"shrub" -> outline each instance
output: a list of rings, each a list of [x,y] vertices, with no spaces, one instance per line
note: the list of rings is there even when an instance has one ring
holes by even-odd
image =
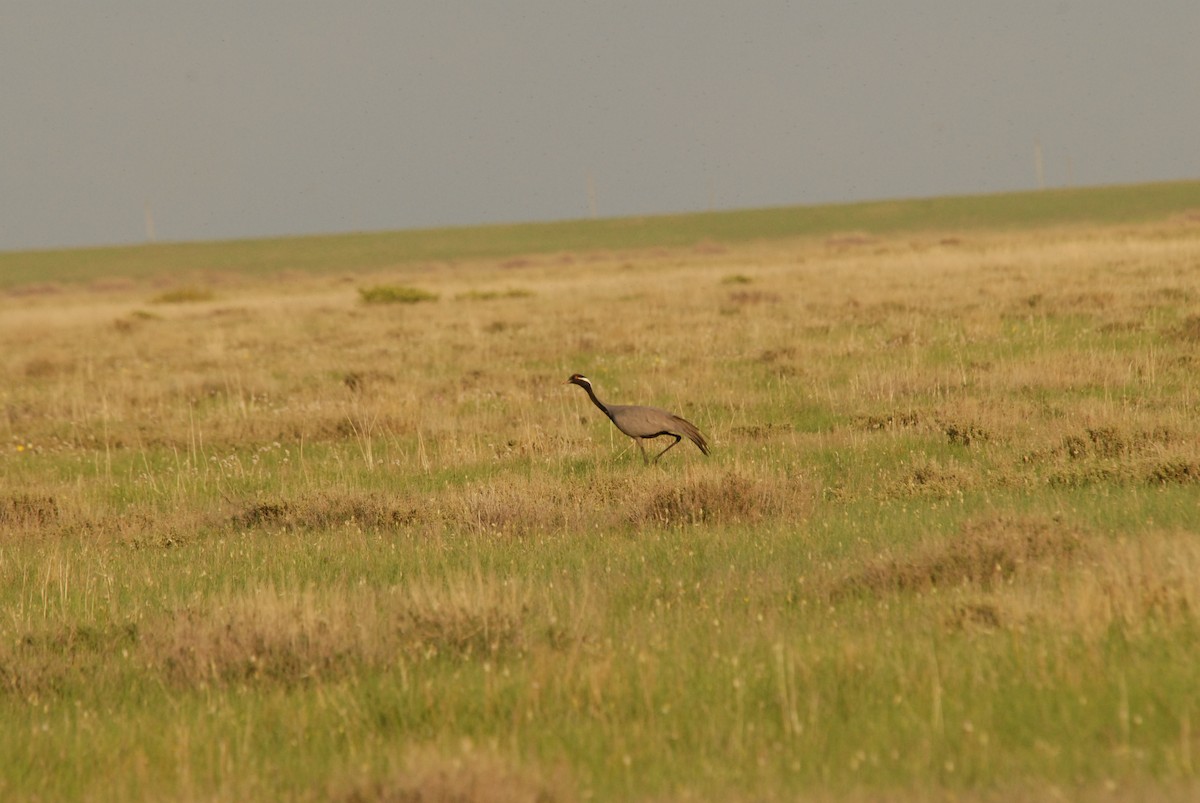
[[[414,303],[437,300],[437,294],[417,288],[404,286],[386,285],[379,285],[371,287],[359,288],[360,296],[365,303]]]
[[[214,299],[215,295],[211,290],[194,287],[186,287],[164,292],[153,298],[150,302],[159,304],[174,303],[187,303],[209,301]]]
[[[1084,543],[1080,532],[1051,519],[999,516],[966,522],[957,536],[945,540],[931,541],[908,552],[897,555],[884,555],[854,571],[833,585],[830,595],[832,600],[855,595],[877,595],[888,592],[922,592],[934,588],[950,588],[967,585],[987,589],[1037,566],[1061,567],[1084,554]]]

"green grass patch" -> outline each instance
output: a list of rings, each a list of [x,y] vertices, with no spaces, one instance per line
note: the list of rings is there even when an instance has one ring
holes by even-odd
[[[181,304],[211,301],[217,297],[211,289],[196,287],[184,287],[163,292],[152,298],[150,303],[163,304]],[[138,313],[133,314],[144,319],[148,317],[146,313]]]
[[[435,293],[415,287],[389,285],[378,285],[369,287],[359,288],[359,293],[363,302],[370,304],[393,304],[397,303],[410,304],[428,301],[435,301],[439,296]]]

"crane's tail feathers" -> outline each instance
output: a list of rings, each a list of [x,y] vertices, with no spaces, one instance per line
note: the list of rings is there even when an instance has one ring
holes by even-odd
[[[697,428],[691,423],[683,419],[676,416],[675,418],[679,425],[682,433],[696,445],[703,454],[708,455],[709,449],[706,440]]]

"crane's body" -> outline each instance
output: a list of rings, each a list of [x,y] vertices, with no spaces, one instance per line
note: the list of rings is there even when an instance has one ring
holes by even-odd
[[[578,385],[585,390],[592,401],[612,422],[621,432],[633,439],[637,444],[645,462],[650,463],[642,442],[662,436],[674,437],[673,441],[654,457],[655,463],[684,437],[692,441],[704,455],[709,455],[709,450],[705,438],[693,424],[680,417],[659,408],[634,405],[607,405],[598,399],[588,378],[580,374],[573,374],[566,382]]]

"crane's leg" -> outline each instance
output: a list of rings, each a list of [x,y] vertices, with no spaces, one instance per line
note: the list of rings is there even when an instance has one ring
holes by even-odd
[[[661,451],[654,459],[655,463],[668,451],[680,442],[682,436],[671,433],[666,433],[673,436],[675,440]]]
[[[634,439],[638,446],[642,456],[645,465],[648,465],[650,461],[645,451],[642,439],[638,438],[634,438]]]

